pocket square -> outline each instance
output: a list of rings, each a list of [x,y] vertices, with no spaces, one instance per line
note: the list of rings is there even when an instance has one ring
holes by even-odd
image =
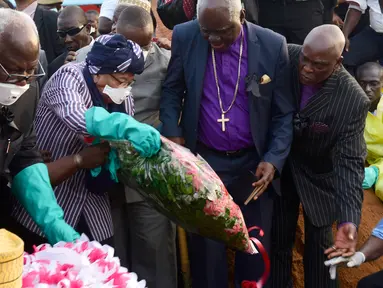
[[[271,82],[271,78],[266,74],[264,74],[261,78],[259,82],[259,84],[263,85],[267,84]]]
[[[310,129],[315,133],[328,133],[329,131],[329,126],[327,124],[320,122],[315,122],[310,125]]]

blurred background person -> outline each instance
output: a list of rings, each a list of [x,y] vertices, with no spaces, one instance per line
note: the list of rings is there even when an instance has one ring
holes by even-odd
[[[62,6],[63,0],[38,0],[38,4],[43,8],[47,10],[50,10],[58,13],[59,12],[62,10]]]
[[[85,14],[87,18],[89,26],[91,27],[90,34],[94,39],[99,35],[98,32],[99,13],[95,10],[87,10]]]
[[[66,6],[60,14],[58,18],[57,28],[58,27],[57,33],[64,42],[66,50],[51,63],[49,64],[48,69],[48,76],[49,78],[63,65],[73,61],[76,59],[77,51],[82,48],[90,44],[94,40],[90,34],[91,27],[88,23],[88,20],[84,11],[78,6]]]

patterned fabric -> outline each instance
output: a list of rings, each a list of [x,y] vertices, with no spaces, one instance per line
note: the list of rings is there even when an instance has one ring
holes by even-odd
[[[185,15],[186,15],[189,20],[193,19],[193,18],[196,14],[196,1],[194,0],[183,0],[183,7]]]
[[[112,35],[103,35],[97,38],[86,58],[87,65],[91,74],[103,74],[122,73],[129,72],[135,74],[141,74],[143,71],[145,62],[142,51],[139,45],[125,38],[125,37],[119,34]]]
[[[35,122],[38,147],[42,150],[51,151],[53,161],[66,156],[78,153],[88,145],[84,141],[84,136],[88,136],[85,121],[85,111],[93,106],[91,96],[82,73],[85,63],[69,64],[64,66],[54,74],[47,84],[40,100]],[[86,170],[81,170],[54,189],[59,205],[63,208],[66,222],[74,228],[83,214],[92,235],[98,242],[110,238],[113,234],[113,228],[109,200],[107,194],[101,195],[93,194],[87,190],[85,178]],[[13,216],[23,225],[30,230],[42,236],[42,233],[21,205],[17,205],[13,212]],[[133,113],[132,98],[124,103],[127,113]]]
[[[150,2],[147,0],[119,0],[118,4],[122,4],[135,5],[140,7],[144,9],[150,13],[151,9],[151,2]]]

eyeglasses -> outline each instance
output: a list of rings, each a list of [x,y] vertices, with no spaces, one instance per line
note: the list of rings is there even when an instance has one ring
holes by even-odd
[[[66,30],[57,30],[59,37],[64,38],[67,36],[65,35],[73,36],[77,35],[79,33],[86,27],[85,25],[81,25],[80,27],[73,28]]]
[[[0,64],[0,67],[7,76],[5,82],[13,84],[22,82],[23,81],[27,81],[25,82],[29,83],[37,79],[45,76],[46,74],[40,62],[40,60],[38,63],[42,72],[43,73],[36,74],[34,73],[29,75],[21,74],[11,74],[6,70],[2,64]]]
[[[119,83],[120,83],[119,88],[127,88],[133,85],[134,85],[134,84],[136,80],[134,80],[134,79],[129,82],[122,82],[114,76],[112,75],[114,74],[110,74],[110,76],[114,79]]]

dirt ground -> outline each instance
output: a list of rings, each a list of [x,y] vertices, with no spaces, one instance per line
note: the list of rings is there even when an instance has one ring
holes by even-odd
[[[365,197],[363,205],[362,220],[359,231],[359,246],[366,241],[370,235],[372,230],[383,216],[383,203],[370,191],[365,191]],[[383,269],[383,257],[381,259],[372,263],[367,263],[356,269],[340,269],[340,288],[355,288],[359,280],[364,277],[379,271]],[[297,231],[296,249],[294,255],[293,275],[295,282],[295,288],[304,288],[304,283],[302,257],[304,249],[303,216],[300,215]]]
[[[369,236],[372,230],[383,216],[383,203],[370,191],[365,191],[365,198],[363,206],[362,221],[359,231],[359,245],[361,245]],[[355,288],[359,280],[364,277],[373,273],[383,270],[383,258],[372,263],[363,264],[359,269],[340,269],[340,288]],[[298,228],[297,229],[297,233],[296,248],[294,252],[294,256],[293,275],[296,288],[304,288],[304,282],[302,258],[304,248],[304,237],[303,216],[300,215]],[[157,37],[165,37],[171,39],[171,31],[164,27],[155,10],[153,8],[158,22]],[[157,0],[152,0],[153,7],[156,7]]]

